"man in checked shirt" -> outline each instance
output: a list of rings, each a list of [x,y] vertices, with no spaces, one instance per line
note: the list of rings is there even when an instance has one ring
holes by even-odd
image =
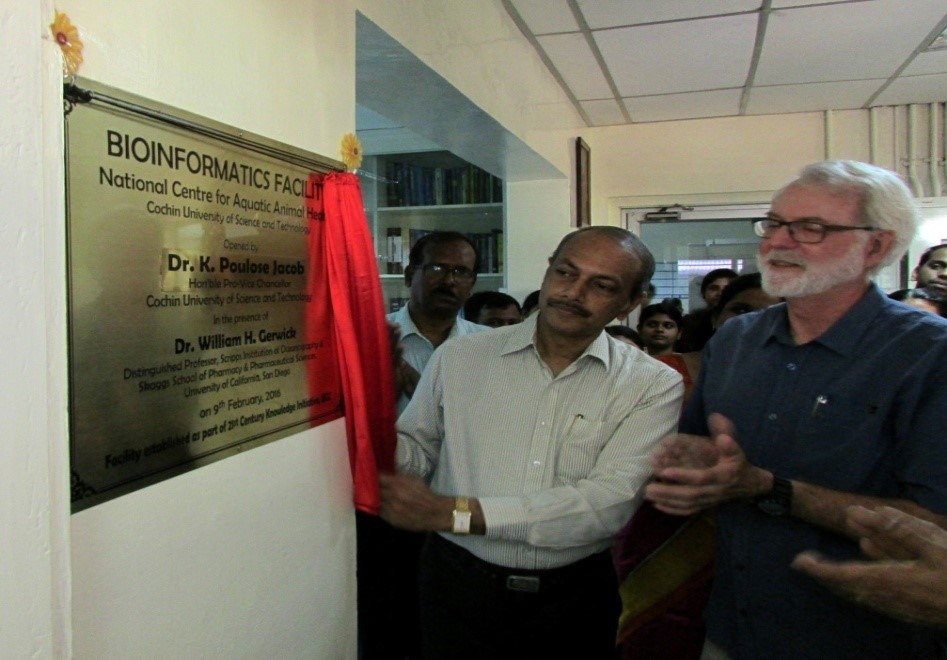
[[[420,585],[424,658],[549,657],[611,657],[620,605],[608,548],[641,500],[643,488],[651,473],[649,457],[658,440],[676,427],[683,389],[680,376],[638,350],[610,338],[602,329],[616,317],[624,317],[637,306],[654,270],[653,256],[634,234],[615,227],[588,227],[567,235],[552,255],[541,287],[540,312],[518,325],[456,339],[440,348],[428,363],[412,400],[398,421],[398,474],[382,477],[382,516],[396,526],[431,533],[422,554]]]

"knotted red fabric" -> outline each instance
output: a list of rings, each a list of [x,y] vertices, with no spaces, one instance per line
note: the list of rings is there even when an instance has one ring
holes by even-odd
[[[394,471],[394,462],[396,410],[392,360],[374,244],[364,212],[359,179],[352,173],[330,173],[323,179],[324,253],[334,328],[334,339],[344,403],[349,454],[354,486],[354,503],[358,510],[377,515],[379,504],[378,473]],[[311,253],[310,259],[319,258]]]

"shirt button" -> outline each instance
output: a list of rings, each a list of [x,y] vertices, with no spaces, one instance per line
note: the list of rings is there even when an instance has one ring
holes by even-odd
[[[740,563],[739,563],[734,566],[734,568],[738,571],[744,571],[746,567],[745,566],[744,564]]]
[[[788,363],[786,366],[789,371],[793,371],[797,370],[797,365],[794,363]]]
[[[771,421],[774,421],[778,419],[778,415],[775,413],[771,413],[767,415],[767,419]]]
[[[541,465],[541,462],[537,460],[534,460],[532,464],[537,467]]]
[[[748,610],[745,608],[740,608],[739,607],[738,612],[741,616],[746,617],[748,614]]]

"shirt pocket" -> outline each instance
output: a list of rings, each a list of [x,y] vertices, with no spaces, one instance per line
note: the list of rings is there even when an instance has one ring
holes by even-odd
[[[578,416],[571,421],[559,446],[555,462],[556,467],[555,478],[556,485],[572,485],[590,475],[604,444],[604,423],[600,421],[594,421]]]
[[[870,400],[859,392],[843,394],[828,392],[811,396],[806,407],[799,410],[799,417],[790,441],[784,443],[780,458],[782,463],[792,466],[792,475],[830,488],[847,491],[861,491],[879,470],[891,462],[890,433],[886,432],[887,410],[877,402]]]

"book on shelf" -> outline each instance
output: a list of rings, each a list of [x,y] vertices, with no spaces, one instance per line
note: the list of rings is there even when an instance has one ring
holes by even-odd
[[[389,275],[402,274],[409,263],[411,249],[423,236],[430,234],[432,230],[403,227],[389,227],[385,234],[386,239],[382,259],[385,266],[382,272]],[[503,230],[495,229],[489,232],[463,232],[475,247],[479,257],[479,274],[503,273]]]
[[[386,274],[399,274],[403,272],[402,263],[402,232],[400,228],[396,227],[387,228],[386,235],[386,256],[385,260],[387,265],[386,270]]]
[[[499,229],[495,229],[491,232],[492,235],[495,253],[495,270],[492,272],[500,273],[504,272],[503,255],[504,242],[503,241],[503,231]]]
[[[431,232],[427,230],[412,229],[407,227],[388,227],[385,233],[385,243],[381,260],[385,265],[383,274],[402,274],[409,263],[411,249],[420,238]]]
[[[503,246],[503,231],[499,229],[495,229],[489,232],[475,233],[467,233],[468,238],[472,241],[476,248],[479,256],[480,264],[480,274],[491,274],[503,272],[502,256]]]
[[[502,201],[502,180],[471,164],[448,168],[416,165],[395,160],[387,160],[385,167],[385,174],[387,181],[385,197],[387,207],[498,203]]]

